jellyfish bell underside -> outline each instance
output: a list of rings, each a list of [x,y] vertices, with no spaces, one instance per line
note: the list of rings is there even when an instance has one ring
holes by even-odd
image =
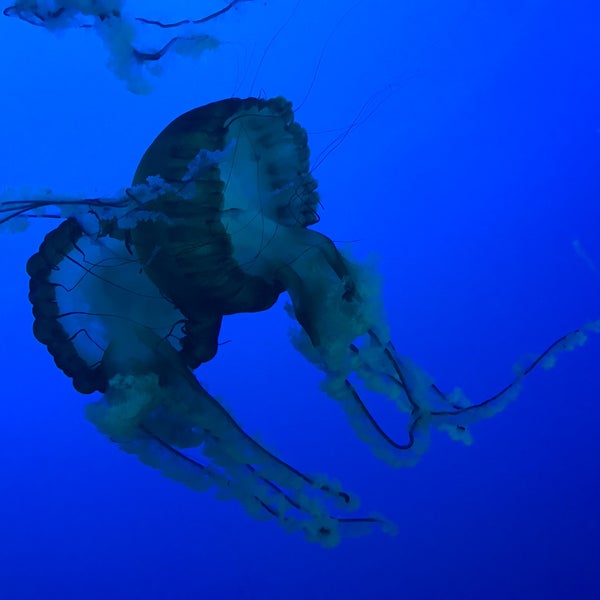
[[[395,526],[378,515],[354,516],[359,500],[335,482],[298,471],[249,436],[236,421],[198,382],[193,370],[216,356],[222,319],[230,314],[268,310],[284,291],[290,298],[289,314],[298,323],[291,339],[298,350],[326,375],[322,389],[342,407],[356,433],[377,456],[394,466],[412,464],[427,447],[432,427],[468,443],[467,426],[500,411],[516,394],[525,369],[509,386],[484,402],[473,404],[458,392],[445,395],[422,370],[398,354],[391,343],[374,271],[345,256],[327,237],[309,228],[318,222],[318,186],[310,171],[307,132],[295,121],[291,104],[282,97],[271,99],[228,99],[197,108],[178,117],[161,132],[142,157],[130,188],[115,198],[62,200],[53,196],[1,203],[2,222],[45,216],[52,205],[65,220],[47,236],[27,265],[36,339],[46,345],[55,362],[82,394],[101,392],[101,399],[86,405],[86,415],[111,441],[168,477],[197,490],[215,489],[219,499],[236,499],[256,518],[273,519],[290,531],[302,531],[308,539],[332,547],[344,536],[359,534],[377,527],[391,533]],[[402,440],[394,440],[375,419],[362,398],[365,390],[389,398],[404,416],[407,432]],[[579,330],[553,344],[539,360],[582,343],[586,334]]]

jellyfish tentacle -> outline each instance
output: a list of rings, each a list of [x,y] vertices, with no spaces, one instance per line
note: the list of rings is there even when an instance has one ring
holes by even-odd
[[[17,192],[10,190],[0,195],[0,226],[9,226],[17,230],[26,228],[29,220],[34,218],[65,219],[72,216],[84,214],[86,209],[91,212],[95,209],[104,211],[112,209],[118,209],[128,205],[128,200],[121,198],[113,198],[109,199],[91,198],[86,199],[57,194],[48,191],[36,192]],[[15,196],[19,197],[26,195],[27,199],[17,200],[11,199]],[[8,200],[2,200],[5,198],[12,198]]]
[[[185,425],[206,436],[203,440],[203,444],[214,446],[213,451],[218,454],[223,453],[224,462],[234,462],[245,467],[251,463],[258,476],[262,476],[292,488],[301,489],[311,488],[334,500],[341,507],[348,509],[354,508],[357,502],[354,496],[331,483],[309,476],[290,465],[264,447],[246,433],[229,412],[204,389],[191,372],[183,370],[173,359],[170,368],[170,374],[179,373],[182,387],[185,381],[185,387],[178,391],[178,397],[190,394],[190,401],[180,408],[185,414]],[[156,347],[160,343],[162,353],[172,353],[171,346],[156,339]],[[171,401],[168,408],[171,412],[178,410],[175,402]],[[144,331],[144,338],[153,334]],[[161,362],[168,364],[164,355]]]
[[[519,368],[518,373],[507,385],[482,401],[474,402],[468,400],[459,389],[447,395],[432,382],[425,388],[421,389],[416,401],[421,411],[426,414],[426,419],[432,426],[449,432],[451,436],[457,439],[465,438],[466,427],[493,416],[504,409],[520,393],[520,385],[537,367],[552,368],[558,356],[584,344],[587,340],[587,333],[597,333],[600,329],[600,321],[595,321],[586,324],[558,338],[539,354],[524,368]],[[390,341],[384,345],[378,339],[375,333],[370,334],[385,348],[384,352],[394,370],[400,373],[404,367]],[[403,386],[410,400],[410,392],[408,386]]]
[[[291,313],[303,328],[293,334],[292,339],[297,348],[327,375],[322,387],[328,395],[340,402],[358,436],[369,445],[374,453],[394,466],[413,464],[428,447],[431,427],[444,431],[454,439],[470,444],[471,438],[467,427],[500,412],[518,395],[520,383],[539,365],[550,366],[557,355],[584,343],[586,333],[600,330],[599,322],[592,322],[556,340],[500,391],[479,403],[470,402],[459,390],[445,394],[422,369],[407,359],[399,356],[389,338],[387,324],[373,301],[374,289],[363,268],[346,259],[340,254],[333,260],[315,245],[316,250],[302,252],[289,267],[284,281],[292,299]],[[408,415],[404,441],[395,440],[377,421],[358,392],[352,377],[358,378],[367,390],[381,394],[394,401],[399,411]],[[335,269],[336,260],[344,261],[344,269]]]
[[[195,458],[190,457],[184,452],[171,445],[150,430],[144,423],[140,423],[139,429],[168,452],[188,464],[201,473],[202,479],[207,488],[214,485],[223,489],[234,490],[236,485],[236,479],[228,476],[226,472],[219,473],[217,469],[209,463],[204,463]],[[274,491],[276,495],[282,497],[289,506],[300,511],[304,510],[302,506],[277,485],[264,477],[259,476],[258,479]],[[279,512],[263,498],[254,495],[253,500],[260,504],[271,516],[281,517]],[[155,458],[151,459],[156,453],[149,451],[143,453],[145,460],[154,460],[152,467],[163,469],[161,462]],[[197,477],[192,478],[185,478],[183,482],[191,488],[198,484]],[[245,466],[250,473],[255,473],[255,468],[249,464]],[[127,448],[129,442],[121,442],[121,446]],[[135,454],[142,454],[139,449],[135,449]],[[238,489],[237,495],[241,494]],[[166,475],[170,476],[167,471]]]
[[[228,12],[241,2],[250,1],[253,0],[231,0],[224,7],[206,16],[195,19],[186,19],[174,22],[165,22],[149,19],[142,17],[136,17],[135,20],[147,24],[157,26],[161,28],[174,28],[187,25],[203,24],[219,17]]]
[[[235,498],[245,506],[250,513],[259,517],[266,512],[287,528],[303,530],[310,537],[320,531],[321,542],[327,544],[338,539],[337,526],[380,523],[382,527],[387,527],[384,520],[371,517],[357,517],[346,524],[331,515],[326,500],[333,500],[348,511],[357,507],[348,493],[337,489],[335,485],[312,479],[275,457],[242,431],[227,411],[206,392],[185,366],[181,356],[166,342],[147,330],[138,328],[131,331],[136,341],[130,339],[127,354],[123,354],[119,345],[108,346],[104,356],[102,368],[110,383],[103,399],[86,407],[87,416],[98,428],[127,452],[137,455],[141,461],[160,470],[167,476],[196,489],[214,485],[222,499]],[[183,450],[197,448],[210,462],[206,465],[188,456]]]
[[[143,454],[143,461],[160,470],[168,477],[175,479],[194,489],[202,491],[215,486],[221,499],[235,498],[258,518],[274,518],[285,528],[291,531],[302,530],[309,540],[320,543],[324,546],[332,546],[337,544],[340,538],[361,532],[366,527],[377,526],[386,533],[395,534],[397,528],[386,519],[378,515],[362,517],[339,517],[320,510],[314,502],[307,502],[306,497],[301,495],[296,499],[290,492],[283,489],[272,481],[260,476],[257,483],[263,485],[274,493],[265,493],[264,489],[255,484],[250,490],[239,484],[245,480],[235,473],[220,472],[212,465],[201,462],[170,445],[150,431],[142,424],[139,428],[177,461],[189,466],[195,472],[195,476],[185,475],[185,468],[178,469],[169,461],[160,458],[160,452],[147,448],[142,452],[138,439],[135,445],[120,443],[123,449],[138,454]],[[255,468],[251,465],[245,465],[248,471],[254,474]]]
[[[108,2],[63,0],[16,0],[13,5],[3,9],[4,16],[17,18],[32,25],[58,31],[72,28],[93,31],[101,38],[110,56],[109,67],[118,78],[125,81],[129,90],[134,93],[145,94],[153,90],[147,76],[157,74],[155,70],[146,69],[152,62],[159,60],[171,49],[178,54],[195,56],[219,46],[219,40],[208,33],[199,30],[203,24],[220,18],[243,2],[252,0],[233,0],[225,7],[197,19],[187,19],[177,22],[166,22],[140,17],[129,16],[123,8],[124,0],[112,0]],[[156,45],[155,35],[149,35],[149,28],[161,38],[169,38],[158,51],[145,51],[141,48]],[[185,35],[168,37],[177,28],[185,29]]]
[[[553,368],[559,355],[572,350],[586,343],[589,333],[600,333],[600,321],[592,321],[560,337],[554,341],[528,364],[526,368],[520,370],[513,380],[497,392],[480,402],[465,404],[461,406],[454,406],[448,409],[432,411],[432,421],[436,426],[438,422],[449,423],[465,426],[493,416],[505,408],[519,393],[519,388],[524,379],[539,367],[547,369]]]

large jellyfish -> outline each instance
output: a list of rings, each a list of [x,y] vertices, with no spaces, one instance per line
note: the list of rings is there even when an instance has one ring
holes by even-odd
[[[468,426],[501,410],[516,396],[520,381],[539,363],[549,366],[558,352],[582,344],[587,330],[598,330],[595,322],[556,341],[499,393],[473,404],[458,391],[445,395],[421,369],[399,355],[392,344],[373,272],[342,253],[329,238],[309,228],[318,222],[318,186],[310,171],[306,131],[295,121],[291,104],[282,97],[271,99],[228,99],[197,108],[178,117],[161,132],[142,157],[130,187],[116,197],[89,199],[63,197],[50,193],[10,200],[9,192],[0,206],[1,222],[16,229],[34,217],[63,218],[61,224],[48,234],[28,265],[35,334],[80,393],[101,392],[101,399],[88,404],[86,415],[111,441],[165,475],[197,490],[215,488],[220,499],[237,499],[254,517],[271,519],[324,545],[335,545],[341,537],[378,526],[390,533],[395,527],[378,515],[351,516],[358,504],[354,496],[336,483],[298,471],[247,435],[231,414],[201,386],[193,371],[216,355],[222,319],[230,314],[268,310],[283,291],[290,296],[289,314],[298,324],[292,340],[303,355],[325,373],[324,391],[341,405],[357,435],[381,458],[395,467],[413,463],[427,447],[432,427],[445,431],[453,438],[469,442]],[[362,400],[366,389],[388,396],[407,420],[404,439],[392,439]]]

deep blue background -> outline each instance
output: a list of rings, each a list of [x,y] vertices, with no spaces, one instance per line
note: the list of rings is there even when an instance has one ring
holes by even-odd
[[[364,1],[348,12],[351,0],[284,0],[243,4],[216,27],[228,44],[198,61],[171,59],[152,96],[133,96],[104,68],[105,52],[91,31],[56,36],[13,19],[0,18],[1,70],[0,187],[40,185],[67,192],[110,193],[128,184],[143,150],[171,119],[192,107],[233,95],[284,95],[301,106],[296,117],[309,131],[314,156],[353,122],[365,103],[367,117],[317,170],[324,207],[318,229],[363,257],[374,251],[379,258],[387,307],[397,349],[423,366],[445,390],[459,384],[473,399],[482,399],[509,381],[515,361],[545,348],[556,337],[600,315],[600,8],[597,1]],[[600,598],[600,338],[561,358],[555,370],[532,374],[520,398],[499,416],[474,428],[475,444],[467,448],[438,435],[417,467],[396,471],[377,461],[355,437],[336,404],[318,390],[320,377],[287,342],[288,319],[279,305],[265,314],[229,318],[222,338],[233,340],[197,375],[213,394],[222,397],[247,430],[303,471],[328,473],[361,495],[365,510],[376,509],[399,523],[399,535],[353,538],[332,551],[313,546],[270,523],[252,521],[239,506],[181,488],[112,447],[83,417],[84,402],[32,335],[24,265],[48,228],[38,223],[25,234],[0,237],[3,322],[0,356],[3,383],[0,428],[0,596],[7,598],[221,598],[594,599]],[[139,13],[169,17],[169,10],[151,1],[130,3]],[[575,252],[572,241],[579,240],[596,269]],[[205,3],[190,3],[194,17],[203,15]]]

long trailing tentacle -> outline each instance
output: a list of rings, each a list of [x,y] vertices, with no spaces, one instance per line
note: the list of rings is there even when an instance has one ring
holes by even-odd
[[[432,428],[444,431],[454,439],[468,443],[472,442],[468,426],[493,416],[505,408],[519,394],[521,382],[538,366],[551,367],[559,354],[584,344],[588,332],[600,332],[600,321],[589,323],[561,337],[551,344],[525,368],[520,370],[508,385],[481,402],[472,402],[458,389],[448,394],[443,392],[426,372],[407,358],[399,355],[391,341],[388,328],[379,299],[381,294],[371,267],[366,268],[352,262],[331,246],[314,246],[288,268],[295,273],[286,280],[303,282],[299,292],[290,284],[293,305],[289,311],[303,328],[292,333],[292,341],[299,351],[326,374],[322,387],[329,396],[339,401],[358,437],[368,444],[376,455],[394,466],[413,465],[428,447]],[[364,389],[392,400],[404,418],[404,435],[397,438],[379,423],[363,398]]]
[[[444,393],[433,383],[428,383],[426,379],[412,363],[399,357],[391,342],[383,343],[373,331],[368,332],[383,359],[379,368],[375,368],[371,360],[363,360],[355,372],[367,386],[376,390],[383,381],[387,380],[400,390],[397,405],[404,412],[408,413],[405,437],[401,440],[394,439],[376,419],[349,378],[344,379],[344,391],[335,389],[331,384],[325,386],[327,391],[340,400],[359,436],[372,446],[375,452],[395,466],[414,463],[427,448],[430,428],[434,427],[446,431],[455,439],[470,442],[467,427],[484,419],[490,418],[505,408],[519,394],[521,382],[537,367],[551,367],[559,354],[573,349],[585,343],[587,333],[600,331],[600,322],[591,322],[555,340],[523,369],[502,389],[480,402],[472,403],[461,394],[459,390],[449,394]],[[359,356],[361,352],[354,344],[350,349]]]
[[[336,544],[340,538],[368,525],[377,525],[387,531],[392,531],[391,526],[385,519],[376,516],[358,517],[337,517],[332,514],[329,504],[345,510],[355,510],[357,500],[334,483],[306,475],[275,456],[245,433],[229,413],[203,389],[170,344],[145,331],[136,331],[135,335],[142,348],[133,355],[145,355],[144,363],[134,371],[130,358],[120,357],[118,348],[106,350],[105,369],[112,373],[113,365],[120,371],[113,375],[103,399],[87,406],[87,417],[125,451],[136,455],[143,462],[194,489],[216,488],[219,499],[236,499],[253,515],[259,518],[274,518],[288,530],[302,530],[309,539],[327,546]],[[195,458],[194,451],[200,453],[202,458]]]

